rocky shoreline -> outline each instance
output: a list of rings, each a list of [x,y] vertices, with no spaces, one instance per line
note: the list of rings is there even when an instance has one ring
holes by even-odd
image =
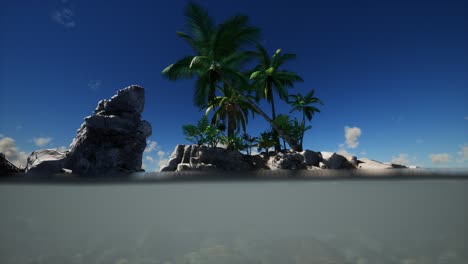
[[[365,158],[358,158],[354,156],[342,155],[335,152],[317,152],[310,150],[299,152],[289,150],[276,153],[277,152],[262,153],[255,155],[245,155],[237,151],[228,151],[227,149],[218,147],[212,148],[191,144],[193,145],[177,145],[171,155],[167,165],[161,168],[160,172],[175,171],[233,171],[237,172],[241,171],[270,170],[308,170],[345,169],[349,170],[358,169],[383,169],[410,168],[406,166],[398,164],[385,163]]]
[[[146,145],[146,140],[152,133],[151,123],[141,119],[145,101],[144,88],[135,85],[120,90],[109,99],[99,101],[93,115],[86,117],[79,129],[68,150],[64,151],[56,149],[43,149],[32,152],[24,169],[18,168],[6,159],[5,155],[0,155],[0,176],[5,176],[23,173],[27,175],[71,173],[75,175],[96,177],[101,176],[109,176],[114,177],[122,173],[143,172],[142,165],[142,158]],[[319,152],[308,150],[298,152],[287,150],[280,152],[261,153],[256,155],[246,155],[238,151],[217,147],[209,147],[202,145],[181,145],[176,146],[167,165],[162,167],[160,171],[165,172],[199,171],[206,172],[245,172],[281,170],[324,170],[328,169],[339,170],[409,168],[398,164],[388,164],[373,160],[343,155],[333,152]]]

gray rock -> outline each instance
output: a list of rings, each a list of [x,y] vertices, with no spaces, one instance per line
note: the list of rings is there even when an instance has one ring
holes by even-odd
[[[323,164],[324,162],[328,169],[351,169],[355,167],[343,156],[336,153],[333,153],[330,157],[327,152],[327,154],[322,156],[324,157]]]
[[[188,163],[179,163],[177,166],[177,171],[183,171],[192,170],[192,168],[190,164]]]
[[[141,171],[142,159],[142,155],[146,145],[146,140],[152,133],[151,125],[146,121],[140,120],[141,114],[144,108],[144,88],[134,85],[118,91],[110,100],[100,100],[93,116],[86,117],[77,134],[70,146],[70,151],[65,163],[65,167],[72,170],[74,174],[87,175],[98,175],[109,174],[115,171]]]
[[[191,154],[191,150],[193,145],[186,145],[184,148],[184,152],[182,157],[182,161],[180,162],[185,163],[190,163]]]
[[[0,154],[0,177],[2,176],[6,176],[15,174],[23,172],[24,170],[19,168],[6,159],[5,154],[1,153]]]
[[[261,157],[244,155],[237,151],[229,151],[223,148],[210,148],[205,146],[191,145],[177,145],[167,165],[162,167],[160,171],[176,171],[178,164],[184,163],[185,164],[190,164],[192,169],[210,170],[216,168],[217,170],[234,171],[256,170],[255,169],[265,168],[265,162]]]
[[[58,173],[62,172],[63,167],[64,168],[67,156],[67,152],[63,152],[55,149],[45,149],[43,150],[39,150],[32,152],[30,156],[28,157],[26,166],[25,171],[29,174],[41,174]]]
[[[278,153],[274,157],[270,158],[270,166],[271,166],[275,169],[287,169],[291,170],[302,169],[307,169],[307,166],[304,162],[304,158],[302,154],[297,152],[293,152],[281,153],[282,152]]]
[[[321,156],[320,152],[315,152],[310,150],[306,150],[300,153],[303,157],[304,161],[305,164],[309,166],[318,166],[320,161],[322,160],[322,156]]]
[[[190,162],[189,160],[190,165],[194,168],[197,168],[200,164],[199,158],[197,157],[190,157]]]
[[[244,155],[237,151],[229,151],[226,149],[217,147],[215,148],[210,148],[205,146],[201,146],[198,152],[199,162],[206,164],[211,164],[222,170],[233,171],[239,171],[250,170],[254,167],[247,161],[243,159]]]
[[[104,101],[103,106],[103,110],[109,114],[126,112],[134,115],[138,115],[138,119],[140,114],[143,112],[145,100],[144,89],[139,86],[134,85],[118,91],[116,95],[114,95],[109,101]]]
[[[218,169],[215,165],[211,164],[206,164],[200,163],[202,164],[198,164],[197,167],[198,170],[207,171],[217,171]]]
[[[176,145],[176,146],[173,152],[170,157],[167,165],[162,167],[162,168],[159,170],[163,172],[166,171],[175,171],[177,170],[177,166],[182,160],[184,153],[184,151],[185,145],[180,144],[182,145]]]

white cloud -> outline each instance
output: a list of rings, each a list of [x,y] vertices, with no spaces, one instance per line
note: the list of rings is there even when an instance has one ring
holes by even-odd
[[[88,83],[88,87],[93,91],[97,91],[101,88],[102,82],[101,80],[90,80]]]
[[[468,116],[465,116],[465,120],[467,120],[468,122]]]
[[[33,141],[34,142],[36,146],[41,147],[42,147],[48,144],[52,141],[53,138],[49,137],[40,137],[38,138],[34,138]]]
[[[364,150],[359,153],[361,155],[367,155],[367,152]]]
[[[395,164],[404,165],[408,166],[410,164],[409,155],[405,153],[401,153],[396,157],[392,156],[392,158],[391,163]]]
[[[468,144],[463,145],[465,146],[460,146],[460,151],[457,153],[460,157],[462,161],[468,161]]]
[[[162,159],[158,161],[159,168],[157,170],[159,171],[160,168],[167,165],[169,160],[167,159]]]
[[[147,146],[144,151],[146,154],[143,161],[143,165],[142,168],[143,168],[147,171],[159,171],[160,167],[163,166],[167,165],[168,161],[168,156],[166,152],[162,150],[161,149],[159,145],[156,141],[148,140],[147,142]],[[156,153],[154,154],[151,153]]]
[[[149,141],[148,140],[147,145],[144,151],[146,153],[150,153],[155,150],[157,146],[157,142],[155,141]]]
[[[0,134],[0,138],[3,138],[5,136],[2,134]]]
[[[147,161],[151,163],[154,163],[155,160],[150,156],[147,156],[145,157],[146,161]]]
[[[66,28],[74,28],[76,25],[74,12],[69,8],[63,8],[61,9],[56,11],[52,13],[52,20]]]
[[[362,133],[360,128],[356,127],[351,127],[345,126],[345,133],[346,143],[349,148],[356,148],[359,144],[358,140]]]
[[[441,153],[437,154],[430,154],[429,156],[433,164],[439,164],[449,162],[451,160],[451,156],[449,154],[445,153]]]
[[[2,137],[0,140],[0,152],[3,153],[8,160],[18,167],[25,167],[28,156],[25,152],[19,151],[19,150],[16,146],[15,140],[9,137]]]

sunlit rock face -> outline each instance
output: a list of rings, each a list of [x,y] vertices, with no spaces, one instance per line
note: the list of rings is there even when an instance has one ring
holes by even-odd
[[[108,173],[115,170],[126,171],[140,171],[142,164],[142,155],[146,145],[146,139],[151,135],[152,131],[151,125],[147,121],[141,120],[141,114],[144,108],[144,88],[134,85],[121,90],[109,100],[101,100],[95,110],[95,114],[84,119],[84,122],[78,130],[77,134],[70,146],[70,151],[65,166],[70,169],[75,173],[82,175],[98,175]]]
[[[63,152],[55,149],[44,149],[42,150],[38,150],[31,153],[27,160],[26,168],[25,168],[27,172],[32,173],[60,173],[65,164],[67,152]]]
[[[144,88],[134,85],[118,91],[110,100],[100,100],[94,112],[94,115],[84,118],[84,122],[78,130],[76,136],[71,143],[69,151],[65,152],[54,150],[40,150],[33,152],[28,159],[27,172],[56,173],[68,169],[78,175],[93,175],[100,176],[118,171],[140,171],[142,164],[142,155],[146,145],[146,140],[152,133],[151,125],[146,121],[141,119],[141,114],[144,108]]]

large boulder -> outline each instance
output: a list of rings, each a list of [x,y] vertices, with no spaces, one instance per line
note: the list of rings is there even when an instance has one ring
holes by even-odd
[[[5,154],[1,153],[0,154],[0,177],[3,176],[7,176],[23,172],[24,170],[19,168],[6,159]]]
[[[179,163],[182,163],[182,159],[184,154],[185,146],[185,145],[180,144],[175,146],[175,148],[169,159],[168,164],[167,164],[160,169],[161,172],[168,171],[176,171]]]
[[[168,164],[160,169],[161,172],[170,171],[193,170],[210,170],[239,171],[254,170],[264,168],[266,168],[264,160],[258,156],[252,156],[244,155],[237,151],[230,151],[226,149],[217,147],[216,148],[212,148],[204,146],[192,145],[177,145],[168,162]]]
[[[320,152],[315,152],[310,150],[306,150],[302,152],[299,153],[303,156],[304,162],[307,166],[314,166],[318,167],[321,160],[322,160],[322,156]]]
[[[31,153],[27,160],[26,169],[25,167],[26,172],[32,174],[32,173],[39,174],[60,173],[64,167],[66,160],[67,152],[60,151],[55,149],[45,149],[41,150],[38,150]]]
[[[286,152],[284,153],[280,152],[275,155],[276,156],[270,157],[269,164],[271,169],[287,169],[291,170],[302,169],[307,169],[307,165],[304,161],[304,157],[301,153],[295,152]]]
[[[109,100],[101,100],[94,112],[95,114],[84,119],[84,122],[78,130],[76,136],[70,146],[70,152],[65,163],[65,167],[80,175],[101,175],[117,171],[141,171],[143,150],[146,148],[146,139],[151,135],[152,131],[151,125],[147,121],[141,120],[141,114],[144,108],[144,88],[134,85],[121,90]]]
[[[134,85],[118,91],[111,99],[99,101],[93,115],[85,118],[70,146],[69,152],[62,152],[55,150],[41,150],[33,152],[28,159],[26,170],[28,172],[53,173],[60,172],[64,169],[71,170],[74,174],[95,176],[108,175],[118,171],[130,172],[135,171],[141,171],[143,151],[146,147],[146,140],[152,133],[151,125],[147,121],[141,120],[141,114],[144,108],[144,88]]]
[[[322,161],[328,169],[351,169],[355,168],[351,162],[351,161],[342,155],[332,152],[321,152],[322,157]],[[349,158],[352,159],[352,157]]]

